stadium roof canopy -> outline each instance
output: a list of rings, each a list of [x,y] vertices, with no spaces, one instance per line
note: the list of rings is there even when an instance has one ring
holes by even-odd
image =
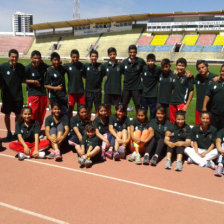
[[[163,13],[149,13],[143,14],[123,15],[119,16],[105,17],[89,19],[72,20],[68,21],[55,22],[51,22],[36,24],[30,26],[33,30],[54,29],[59,28],[76,27],[83,26],[87,26],[91,24],[105,24],[113,22],[119,22],[117,23],[128,22],[146,21],[150,18],[167,17],[180,17],[187,16],[185,17],[196,16],[207,16],[224,15],[224,10],[220,10],[220,11],[197,12],[183,12]]]

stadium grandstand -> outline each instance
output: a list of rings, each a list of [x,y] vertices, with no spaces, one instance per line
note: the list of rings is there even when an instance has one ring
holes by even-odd
[[[166,57],[174,61],[178,58],[183,56],[189,61],[193,62],[199,58],[211,60],[224,60],[224,10],[219,11],[201,12],[184,12],[162,13],[154,13],[127,15],[89,19],[85,19],[38,24],[30,25],[34,32],[34,38],[31,37],[30,43],[26,38],[23,40],[15,39],[18,37],[13,37],[14,41],[9,39],[5,39],[0,35],[0,51],[1,55],[6,54],[11,45],[18,49],[23,54],[29,56],[31,51],[35,49],[41,51],[44,57],[49,57],[52,52],[56,50],[63,58],[68,58],[71,49],[76,48],[79,50],[81,59],[87,59],[91,49],[95,49],[99,51],[99,55],[100,59],[107,59],[107,49],[112,46],[118,49],[118,58],[123,58],[127,57],[127,49],[130,44],[136,44],[138,48],[139,56],[145,58],[148,53],[153,52],[159,60]]]
[[[32,35],[22,36],[21,35],[13,36],[13,35],[9,33],[3,34],[5,33],[0,34],[0,55],[2,56],[6,56],[8,55],[8,51],[13,48],[16,48],[20,54],[21,55],[27,55],[27,54],[29,50],[32,45],[34,38]]]

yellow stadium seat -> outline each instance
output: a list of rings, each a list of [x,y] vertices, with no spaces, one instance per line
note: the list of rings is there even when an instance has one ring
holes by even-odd
[[[168,35],[155,35],[150,45],[164,45],[165,44],[168,37]]]
[[[196,42],[199,36],[200,35],[185,35],[185,36],[182,42],[186,45],[195,45]]]
[[[213,44],[214,45],[224,45],[224,36],[218,35],[217,36]]]

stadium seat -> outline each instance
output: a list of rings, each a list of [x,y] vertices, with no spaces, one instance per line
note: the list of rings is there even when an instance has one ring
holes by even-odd
[[[166,45],[173,45],[181,42],[181,41],[183,37],[183,35],[178,35],[180,34],[176,35],[170,35],[166,43]]]
[[[200,35],[196,44],[197,45],[212,45],[216,35],[214,34],[200,34]]]
[[[89,56],[89,48],[97,43],[97,49],[99,53],[100,58],[104,57],[108,57],[107,53],[107,49],[112,46],[116,48],[117,50],[118,57],[127,57],[128,53],[128,46],[132,44],[136,44],[137,41],[142,31],[142,27],[135,27],[129,31],[118,32],[99,34],[93,34],[78,36],[68,35],[62,36],[59,44],[58,42],[60,35],[54,36],[49,36],[45,37],[41,36],[37,36],[29,52],[34,49],[40,50],[44,56],[48,56],[52,53],[51,46],[57,43],[61,46],[57,51],[62,57],[69,57],[71,49],[75,48],[79,50],[80,56],[81,58],[85,58]]]
[[[155,46],[149,45],[142,45],[138,47],[138,52],[152,52]]]
[[[134,44],[136,44],[142,30],[142,27],[135,27],[137,28],[133,28],[133,30],[129,31],[118,32],[112,33],[104,33],[102,37],[100,39],[98,43],[99,48],[98,46],[99,56],[102,57],[107,57],[107,49],[112,46],[116,48],[118,57],[127,57],[128,55],[128,49],[129,45]]]
[[[168,35],[155,35],[153,39],[154,40],[152,40],[150,45],[164,45],[165,44],[168,37]]]
[[[157,52],[167,52],[171,51],[171,50],[173,46],[171,45],[159,45],[155,46],[155,47],[154,51]]]
[[[34,38],[26,36],[27,37],[21,36],[0,36],[0,53],[3,54],[8,54],[8,51],[13,48],[17,49],[19,53],[26,54],[27,54],[28,51],[32,43]]]
[[[153,36],[150,36],[142,35],[140,39],[139,39],[137,44],[138,46],[145,45],[149,45],[153,38]]]
[[[213,44],[214,45],[224,45],[224,36],[222,35],[217,35],[215,40]]]
[[[75,49],[74,48],[79,50],[80,56],[82,58],[89,56],[89,50],[92,45],[96,45],[95,44],[99,37],[99,34],[94,34],[96,35],[89,35],[76,37],[72,36],[67,36],[63,37],[61,41],[60,40],[61,47],[59,51],[58,51],[61,56],[65,57],[69,57],[71,49]]]
[[[182,39],[182,43],[184,43],[186,45],[195,45],[195,44],[197,40],[199,35],[185,35],[183,41]]]
[[[30,55],[33,50],[37,50],[40,51],[43,57],[46,57],[50,56],[51,52],[53,51],[52,46],[52,45],[57,43],[59,37],[52,37],[49,36],[45,37],[36,37],[33,42],[33,43],[28,52],[28,55]]]
[[[200,45],[186,45],[182,48],[181,52],[200,52],[202,48],[202,46]]]
[[[220,52],[223,46],[221,45],[212,45],[208,46],[204,46],[203,50],[201,51],[204,52]]]

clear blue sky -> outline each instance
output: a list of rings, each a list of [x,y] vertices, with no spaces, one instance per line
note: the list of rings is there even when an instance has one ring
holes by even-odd
[[[159,0],[152,1],[148,0],[110,0],[112,1],[104,0],[80,0],[80,10],[81,18],[93,18],[100,17],[121,15],[128,14],[148,13],[152,12],[154,13],[171,12],[180,11],[184,12],[199,11],[214,11],[224,9],[223,0],[215,0],[211,1],[207,0]],[[5,0],[1,0],[0,5],[0,32],[8,32],[12,31],[11,20],[11,16],[14,12],[19,11],[27,13],[30,13],[34,15],[34,23],[50,22],[57,21],[72,20],[73,14],[73,0]]]

